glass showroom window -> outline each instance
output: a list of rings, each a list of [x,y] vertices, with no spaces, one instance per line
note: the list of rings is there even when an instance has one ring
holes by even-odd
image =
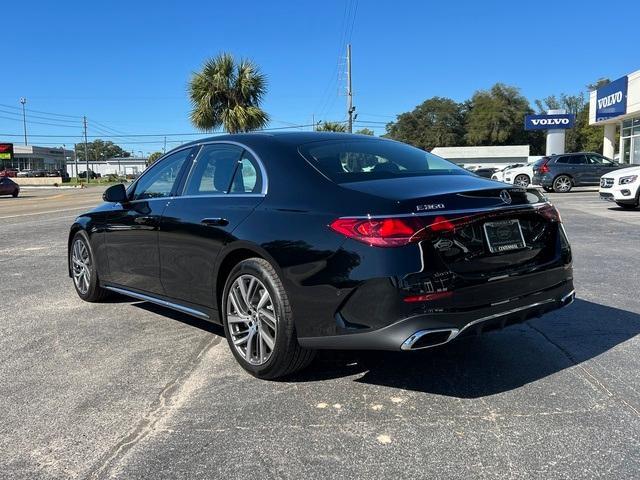
[[[640,164],[640,118],[633,119],[623,120],[621,132],[621,152],[620,161],[623,163],[629,163]]]

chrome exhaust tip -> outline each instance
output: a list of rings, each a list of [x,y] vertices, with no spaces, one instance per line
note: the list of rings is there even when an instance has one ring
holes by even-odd
[[[430,348],[447,343],[455,338],[458,334],[460,330],[453,328],[448,328],[442,329],[421,330],[416,332],[409,337],[402,343],[401,350],[414,350]]]
[[[572,304],[575,299],[575,290],[573,290],[560,299],[562,306],[566,306]]]

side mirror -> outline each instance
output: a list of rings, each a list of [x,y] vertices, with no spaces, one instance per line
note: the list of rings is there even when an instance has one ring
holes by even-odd
[[[105,202],[116,203],[123,203],[128,200],[126,190],[124,184],[116,184],[106,189],[103,194],[103,199]]]

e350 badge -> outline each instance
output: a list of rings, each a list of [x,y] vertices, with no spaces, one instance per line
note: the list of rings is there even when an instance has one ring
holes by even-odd
[[[441,203],[436,203],[438,204],[427,204],[417,205],[416,208],[417,211],[426,211],[444,209],[445,205]]]

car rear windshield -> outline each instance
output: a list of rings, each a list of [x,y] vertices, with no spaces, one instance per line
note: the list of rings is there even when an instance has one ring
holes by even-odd
[[[309,143],[300,146],[299,150],[303,157],[323,174],[336,183],[342,183],[416,176],[441,175],[470,175],[467,171],[440,157],[402,143],[379,139],[351,139],[347,140],[328,140]]]

